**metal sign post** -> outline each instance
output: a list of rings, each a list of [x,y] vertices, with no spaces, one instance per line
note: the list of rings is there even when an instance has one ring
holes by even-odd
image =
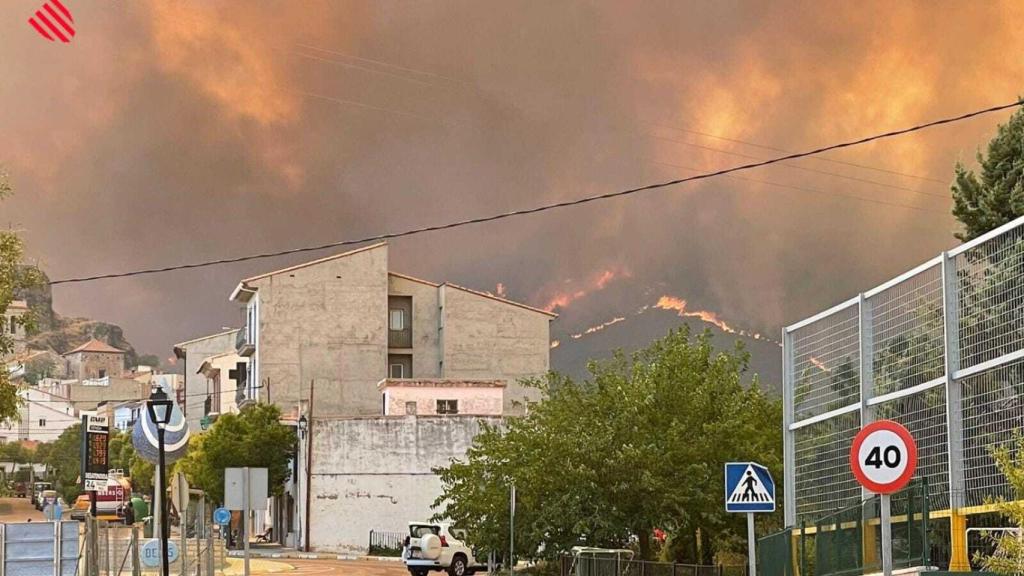
[[[860,484],[869,491],[880,494],[882,569],[884,576],[892,576],[892,548],[890,495],[902,489],[911,479],[916,469],[917,459],[916,443],[908,430],[898,423],[887,420],[880,420],[864,426],[854,439],[850,450],[850,462],[853,473]],[[908,519],[908,523],[913,522],[912,514]]]
[[[775,511],[775,485],[767,468],[754,462],[737,462],[725,464],[725,493],[726,511],[733,513],[746,513],[747,519],[748,554],[749,574],[756,575],[756,539],[754,513],[767,513]]]
[[[509,572],[510,576],[514,575],[514,563],[513,559],[514,555],[514,530],[516,501],[516,489],[514,484],[512,483],[510,493],[510,543],[508,563],[509,563]]]
[[[229,510],[239,510],[243,512],[243,529],[242,533],[244,557],[244,575],[249,576],[249,561],[250,555],[249,548],[250,514],[253,509],[262,511],[267,509],[268,483],[268,470],[264,468],[225,468],[225,508]]]

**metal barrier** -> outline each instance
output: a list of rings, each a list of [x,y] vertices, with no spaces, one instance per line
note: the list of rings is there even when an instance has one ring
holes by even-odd
[[[86,576],[138,576],[148,573],[157,573],[158,567],[147,563],[143,550],[147,543],[156,540],[144,538],[142,525],[127,526],[122,524],[102,522],[89,518],[84,525],[83,538],[84,558],[82,574]],[[215,535],[210,523],[199,523],[195,526],[186,526],[184,539],[181,531],[172,531],[171,538],[178,550],[178,558],[170,564],[170,573],[185,576],[217,576],[227,564],[226,548],[223,540]]]
[[[789,528],[758,540],[758,574],[765,576],[850,576],[879,571],[881,554],[880,505],[878,495],[859,501],[822,518],[812,526],[803,523],[799,528]],[[894,568],[932,567],[930,531],[931,527],[931,512],[928,482],[924,479],[916,479],[906,489],[892,496],[892,536]]]
[[[564,555],[560,557],[560,576],[748,576],[747,565],[701,565],[633,560],[617,557],[588,557]]]
[[[373,556],[396,557],[401,556],[404,541],[406,534],[399,532],[392,532],[371,530],[369,534],[369,540],[368,555]]]
[[[78,522],[66,521],[62,522],[37,522],[0,524],[0,576],[76,576],[78,569],[80,536]]]
[[[757,571],[759,576],[794,576],[794,561],[795,557],[793,547],[795,532],[791,529],[787,529],[762,538],[757,541]]]

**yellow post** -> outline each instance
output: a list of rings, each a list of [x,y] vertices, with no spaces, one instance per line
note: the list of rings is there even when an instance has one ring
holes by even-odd
[[[966,537],[967,521],[967,517],[962,514],[960,510],[955,509],[951,511],[950,520],[950,534],[951,558],[949,568],[950,572],[970,572],[971,568],[969,562]]]
[[[877,548],[876,525],[865,521],[862,525],[862,553],[864,566],[880,566],[877,556]]]

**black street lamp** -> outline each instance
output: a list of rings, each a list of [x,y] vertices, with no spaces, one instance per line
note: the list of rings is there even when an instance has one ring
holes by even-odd
[[[160,527],[161,549],[161,563],[163,576],[169,576],[169,552],[168,548],[169,524],[166,489],[165,440],[165,428],[171,417],[173,402],[162,389],[158,387],[152,392],[147,404],[147,409],[150,419],[157,427],[158,439],[159,471],[158,486],[160,497]]]

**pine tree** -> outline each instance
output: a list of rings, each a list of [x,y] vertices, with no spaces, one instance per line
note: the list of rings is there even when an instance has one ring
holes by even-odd
[[[977,157],[981,170],[980,177],[958,162],[955,169],[955,181],[952,186],[954,202],[953,214],[963,226],[964,230],[955,234],[958,239],[966,241],[977,237],[1024,214],[1024,108],[1014,113],[1007,124],[1000,125],[997,134],[989,143],[987,157],[979,151]]]

